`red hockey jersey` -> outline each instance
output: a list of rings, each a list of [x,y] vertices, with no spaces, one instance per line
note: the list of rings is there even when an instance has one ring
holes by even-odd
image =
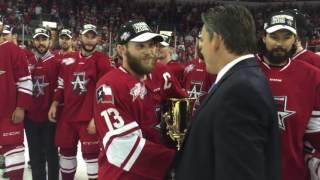
[[[205,62],[200,59],[194,59],[188,63],[184,70],[184,76],[182,85],[186,90],[188,93],[189,97],[197,99],[196,100],[195,104],[197,108],[198,107],[207,94],[209,89],[211,85],[215,81],[216,75],[210,75],[206,70]]]
[[[182,83],[184,70],[185,67],[184,64],[181,63],[174,60],[169,61],[166,65],[168,66],[168,68],[171,72],[177,79],[180,82],[178,83]]]
[[[58,79],[58,87],[53,99],[61,103],[64,103],[64,107],[61,116],[61,120],[70,121],[90,121],[93,117],[93,103],[95,88],[96,83],[100,77],[113,68],[110,62],[110,58],[104,54],[100,52],[96,52],[90,56],[86,57],[82,56],[80,52],[79,51],[68,54],[61,62],[60,71]]]
[[[28,112],[28,116],[32,121],[37,122],[43,122],[48,120],[48,112],[53,99],[54,91],[57,86],[57,82],[59,70],[59,65],[60,67],[61,60],[55,56],[49,51],[40,59],[35,58],[31,59],[29,57],[29,61],[31,64],[31,72],[33,84],[33,100],[31,108]]]
[[[299,52],[292,57],[292,60],[301,60],[313,65],[317,67],[318,68],[320,68],[320,56],[309,50],[305,49],[303,49],[303,50]]]
[[[28,69],[28,65],[27,63],[26,56],[20,48],[14,44],[6,41],[0,44],[0,100],[0,119],[7,119],[12,117],[12,114],[16,107],[20,107],[26,109],[28,109],[30,106],[32,98],[32,82],[30,73]]]
[[[320,120],[319,116],[320,110],[320,73],[318,69],[313,66],[302,61],[290,61],[285,67],[273,67],[269,66],[260,60],[261,68],[269,80],[270,86],[271,86],[274,99],[278,112],[278,120],[281,131],[281,164],[282,180],[302,180],[306,178],[306,167],[304,159],[304,153],[303,149],[304,145],[304,138],[319,147],[320,142],[314,141],[313,136],[319,136],[320,130]]]
[[[164,176],[170,165],[174,155],[174,150],[168,148],[160,144],[159,119],[156,118],[156,104],[169,97],[187,97],[186,93],[180,86],[174,76],[172,76],[165,66],[158,64],[152,73],[146,76],[144,80],[139,80],[132,76],[122,67],[112,71],[104,76],[97,84],[95,107],[95,120],[99,138],[103,145],[99,160],[99,179],[141,180],[148,179],[163,179]]]

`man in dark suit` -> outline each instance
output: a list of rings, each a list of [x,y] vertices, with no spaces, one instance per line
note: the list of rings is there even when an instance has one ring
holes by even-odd
[[[271,180],[279,180],[280,174],[280,163],[279,132],[275,109],[269,85],[267,80],[261,71],[252,52],[256,45],[254,21],[249,11],[244,7],[237,5],[228,5],[215,7],[202,15],[202,19],[204,23],[200,38],[200,46],[206,65],[208,73],[217,74],[217,78],[207,97],[199,108],[194,117],[191,125],[186,136],[183,148],[177,155],[175,165],[175,175],[177,180]]]

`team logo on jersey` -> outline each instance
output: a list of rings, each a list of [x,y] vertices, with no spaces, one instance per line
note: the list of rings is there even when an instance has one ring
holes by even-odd
[[[0,70],[0,75],[2,75],[6,73],[6,71],[4,71]]]
[[[114,98],[112,92],[111,87],[104,84],[100,86],[96,91],[96,95],[97,103],[110,103],[114,104]]]
[[[147,93],[147,89],[145,88],[144,84],[139,82],[140,83],[136,83],[134,87],[130,90],[130,96],[131,94],[133,98],[132,99],[133,103],[139,96],[141,98],[139,99],[144,99],[144,97]]]
[[[195,103],[197,107],[198,106],[200,105],[200,100],[201,96],[205,95],[207,93],[204,91],[202,91],[203,82],[199,81],[191,81],[191,86],[189,90],[187,91],[189,95],[190,98],[194,98],[196,99]]]
[[[62,59],[62,64],[69,65],[74,63],[75,61],[75,59],[73,58],[66,58]]]
[[[277,108],[277,114],[279,126],[282,130],[286,130],[285,120],[289,117],[296,113],[295,111],[288,110],[287,107],[287,96],[274,96],[274,100]]]
[[[73,90],[76,95],[82,95],[86,93],[87,91],[87,90],[86,86],[89,81],[89,79],[86,79],[86,73],[84,72],[76,72],[72,75],[74,76],[74,80],[70,83],[73,85]]]
[[[33,79],[33,95],[36,97],[43,96],[45,95],[44,90],[45,87],[49,85],[49,83],[45,83],[44,77],[43,75],[41,76],[34,76]]]
[[[191,64],[186,67],[185,68],[184,72],[185,70],[185,74],[186,74],[190,72],[194,69],[195,65],[193,64]]]

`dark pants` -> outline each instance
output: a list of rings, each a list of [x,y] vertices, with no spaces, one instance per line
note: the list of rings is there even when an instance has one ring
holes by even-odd
[[[36,123],[31,121],[30,119],[26,118],[25,123],[25,127],[27,138],[29,148],[30,162],[31,162],[32,178],[34,180],[46,180],[46,162],[48,169],[48,180],[58,180],[59,174],[59,160],[58,155],[57,148],[54,141],[55,137],[55,132],[56,124],[51,122],[47,121],[43,123]]]

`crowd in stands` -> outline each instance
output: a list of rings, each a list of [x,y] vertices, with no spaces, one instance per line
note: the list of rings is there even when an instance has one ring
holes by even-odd
[[[0,12],[6,15],[6,22],[16,28],[20,35],[23,27],[26,39],[32,33],[32,28],[38,25],[42,21],[54,21],[58,23],[57,29],[61,29],[62,27],[69,28],[75,33],[76,37],[79,32],[81,25],[85,23],[91,23],[97,25],[101,33],[101,40],[98,48],[112,55],[112,50],[118,29],[121,24],[129,19],[137,18],[145,20],[152,27],[154,31],[169,30],[175,32],[175,42],[176,52],[180,61],[185,62],[193,58],[195,52],[194,47],[197,36],[202,24],[200,18],[200,13],[208,8],[218,4],[213,1],[206,3],[177,3],[173,0],[164,3],[160,1],[139,3],[132,0],[72,0],[68,1],[60,0],[0,0]],[[292,9],[296,8],[303,12],[307,12],[309,23],[311,27],[309,47],[315,50],[319,49],[320,43],[320,16],[318,12],[320,11],[320,6],[310,5],[307,2],[300,6],[291,4],[292,1],[281,1],[284,5],[266,5],[250,8],[255,17],[259,36],[262,29],[264,20],[272,11],[282,9]]]

